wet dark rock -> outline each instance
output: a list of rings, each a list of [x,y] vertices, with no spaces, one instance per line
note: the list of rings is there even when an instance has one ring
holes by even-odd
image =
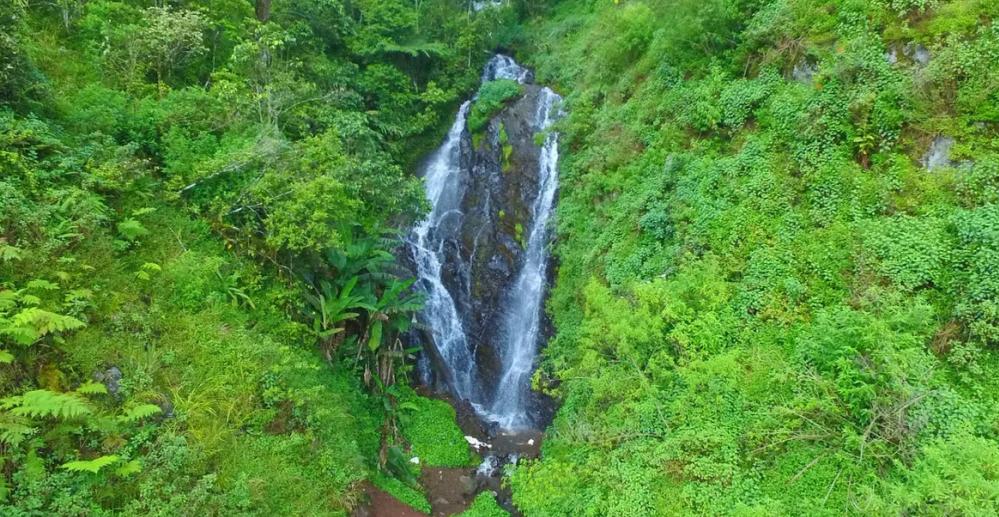
[[[533,308],[544,304],[536,294],[521,304],[519,283],[526,271],[539,271],[549,283],[555,269],[554,260],[540,259],[548,268],[538,268],[539,241],[534,211],[547,225],[555,189],[550,172],[557,148],[535,134],[552,121],[558,95],[533,83],[532,73],[508,57],[497,54],[483,72],[483,82],[498,78],[518,80],[522,85],[521,95],[508,103],[477,133],[470,132],[466,120],[470,104],[463,104],[445,140],[423,167],[434,208],[430,218],[415,228],[409,249],[418,289],[428,294],[429,302],[410,338],[424,346],[417,369],[421,383],[437,393],[464,400],[454,400],[458,415],[478,422],[477,436],[496,436],[500,426],[483,424],[500,399],[512,400],[511,390],[516,390],[516,412],[505,409],[502,415],[526,415],[521,425],[542,427],[550,420],[553,404],[550,398],[529,392],[529,379],[520,378],[501,387],[500,379],[511,360],[510,349],[527,350],[547,341],[553,328],[541,309],[534,317]],[[517,340],[521,334],[505,329],[516,328],[519,321],[530,322],[529,338]],[[539,293],[533,276],[526,292]],[[511,307],[527,307],[522,314],[511,312]],[[511,416],[502,420],[507,428],[511,425]],[[526,353],[517,357],[521,365]]]
[[[462,492],[462,494],[468,497],[474,495],[477,489],[477,485],[474,478],[470,476],[466,475],[459,476],[459,481]]]
[[[499,476],[502,472],[502,462],[497,456],[488,454],[476,470],[476,475],[480,477],[494,477]]]
[[[496,386],[501,367],[497,329],[502,327],[504,297],[523,261],[523,235],[531,225],[531,202],[538,191],[538,162],[540,149],[535,142],[534,121],[540,86],[525,84],[523,95],[493,118],[481,135],[464,134],[461,145],[461,161],[468,172],[460,178],[458,187],[450,191],[449,195],[460,196],[461,217],[453,217],[454,225],[441,225],[437,230],[439,236],[447,237],[444,243],[445,258],[442,278],[462,314],[467,315],[464,324],[474,351],[479,377],[486,386]],[[434,351],[427,350],[428,358],[436,371],[442,371]]]
[[[165,396],[161,396],[159,400],[158,399],[157,404],[161,409],[162,413],[161,414],[163,418],[173,418],[175,415],[174,410],[174,406],[171,400]]]
[[[120,390],[120,382],[123,376],[121,371],[117,366],[113,366],[102,372],[98,372],[93,375],[96,381],[104,384],[109,394],[118,398]]]

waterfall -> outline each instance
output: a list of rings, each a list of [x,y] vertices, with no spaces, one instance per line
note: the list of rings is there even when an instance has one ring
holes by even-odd
[[[427,163],[424,174],[426,193],[432,207],[429,216],[416,226],[409,241],[417,271],[419,287],[427,296],[423,313],[431,332],[435,346],[448,368],[444,374],[448,383],[458,397],[469,400],[474,404],[479,402],[478,384],[474,376],[474,369],[467,367],[474,363],[472,351],[469,346],[466,333],[454,299],[443,283],[442,269],[446,260],[444,231],[449,223],[449,219],[456,220],[462,217],[459,207],[460,197],[457,181],[462,170],[460,146],[466,123],[466,119],[471,103],[467,100],[461,107],[443,145],[435,152]],[[451,221],[452,226],[459,221]]]
[[[552,215],[558,183],[558,134],[550,131],[545,137],[538,161],[539,191],[532,206],[532,224],[527,243],[526,258],[508,298],[503,331],[502,374],[490,411],[502,428],[513,429],[529,425],[530,421],[525,408],[537,347],[541,334],[542,313],[547,279],[549,232],[548,224]],[[539,97],[535,126],[539,132],[547,131],[553,121],[554,113],[561,98],[550,89],[544,88]]]
[[[532,426],[530,380],[544,325],[544,303],[548,278],[549,227],[557,190],[558,136],[548,129],[559,113],[560,97],[551,90],[532,85],[534,75],[506,55],[495,55],[482,73],[482,82],[505,78],[524,84],[528,93],[518,102],[535,104],[516,120],[522,147],[529,147],[537,162],[522,165],[528,173],[516,180],[508,178],[492,154],[474,149],[465,122],[473,100],[462,105],[443,145],[432,154],[424,168],[426,194],[433,208],[427,218],[415,227],[408,241],[418,277],[417,286],[428,298],[421,319],[428,331],[436,357],[435,370],[458,400],[467,400],[482,419],[509,431]],[[512,211],[521,206],[523,237],[512,253],[496,244],[506,210]],[[495,358],[495,369],[485,376],[476,362],[483,352],[478,346],[489,346],[488,355]],[[489,129],[493,143],[488,152],[499,155],[498,123],[495,119]],[[522,184],[531,186],[512,203],[501,195]],[[472,286],[482,284],[480,275],[493,275],[486,284],[493,288],[487,295]],[[523,144],[524,134],[545,133],[543,144],[538,148],[531,137]],[[485,250],[479,248],[479,240],[484,231],[493,239]],[[494,272],[506,270],[495,261],[511,263],[507,276]],[[475,339],[470,338],[471,329],[479,329]],[[487,190],[472,192],[471,184]],[[495,308],[483,298],[496,299]],[[420,369],[429,369],[429,361],[424,361]]]

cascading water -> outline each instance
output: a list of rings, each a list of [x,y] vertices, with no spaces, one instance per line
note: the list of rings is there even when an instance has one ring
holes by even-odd
[[[463,103],[443,145],[427,161],[424,169],[427,196],[432,206],[431,214],[414,229],[408,241],[421,289],[428,299],[421,318],[432,344],[421,367],[426,377],[432,361],[434,372],[459,400],[468,401],[481,419],[508,431],[532,426],[530,380],[537,350],[544,337],[544,302],[548,280],[549,227],[557,189],[558,134],[548,131],[557,114],[561,98],[550,89],[534,86],[532,73],[507,56],[495,55],[486,66],[481,80],[511,79],[525,85],[525,94],[503,113],[492,120],[486,134],[472,138],[465,121],[473,101]],[[545,134],[542,146],[534,144],[534,134]]]
[[[541,330],[543,304],[547,282],[547,272],[549,233],[548,224],[553,211],[558,182],[557,166],[558,162],[558,133],[550,132],[545,137],[538,161],[539,181],[539,192],[532,206],[533,223],[530,230],[524,262],[513,288],[509,294],[503,332],[503,366],[502,375],[489,412],[495,417],[502,428],[513,429],[529,425],[530,420],[524,408]],[[547,131],[553,121],[553,115],[561,98],[550,89],[544,88],[540,94],[535,124],[539,131]]]
[[[466,101],[461,107],[444,143],[429,160],[425,170],[425,189],[432,208],[428,217],[417,225],[409,242],[417,270],[420,288],[426,295],[424,313],[436,347],[448,369],[444,374],[449,384],[457,396],[475,403],[479,400],[478,385],[474,376],[475,370],[468,368],[474,361],[465,330],[454,299],[443,283],[442,269],[448,258],[445,247],[448,243],[446,230],[450,219],[452,228],[463,217],[459,209],[461,193],[455,181],[461,171],[461,158],[460,147],[470,103]]]

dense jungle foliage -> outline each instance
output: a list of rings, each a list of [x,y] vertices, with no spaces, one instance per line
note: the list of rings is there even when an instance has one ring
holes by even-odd
[[[462,0],[290,0],[286,1],[0,0],[0,501],[2,515],[340,515],[357,505],[365,478],[404,498],[426,501],[415,483],[411,455],[423,455],[423,466],[473,463],[449,405],[419,397],[401,383],[407,354],[399,340],[420,304],[392,256],[402,229],[425,211],[422,187],[412,165],[439,141],[460,101],[476,88],[482,66],[516,14],[511,8],[474,12]]]
[[[427,209],[415,164],[440,141],[459,103],[475,93],[483,63],[496,48],[511,48],[566,98],[556,247],[559,269],[548,308],[557,329],[534,380],[561,403],[538,460],[507,467],[515,505],[527,516],[762,515],[999,515],[999,68],[999,3],[989,0],[522,0],[480,10],[467,0],[0,0],[0,515],[344,515],[360,503],[366,480],[420,510],[430,509],[415,477],[424,466],[457,467],[475,464],[447,403],[421,397],[405,384],[412,357],[400,340],[421,302],[394,256],[403,230]],[[470,121],[477,129],[521,90],[509,81],[484,85]],[[489,493],[482,493],[466,515],[504,515]]]
[[[513,472],[514,500],[526,515],[997,515],[999,509],[999,150],[999,3],[987,0],[562,0],[531,24],[520,57],[536,65],[539,79],[566,94],[568,116],[561,125],[563,166],[558,221],[560,270],[550,306],[558,332],[546,351],[540,385],[553,376],[563,405],[547,435],[541,460]]]

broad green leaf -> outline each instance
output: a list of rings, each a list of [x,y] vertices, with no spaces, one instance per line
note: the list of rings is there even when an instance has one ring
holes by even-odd
[[[368,343],[368,347],[370,351],[374,352],[378,349],[381,343],[382,335],[382,328],[383,326],[382,321],[378,320],[372,326],[370,335]]]

